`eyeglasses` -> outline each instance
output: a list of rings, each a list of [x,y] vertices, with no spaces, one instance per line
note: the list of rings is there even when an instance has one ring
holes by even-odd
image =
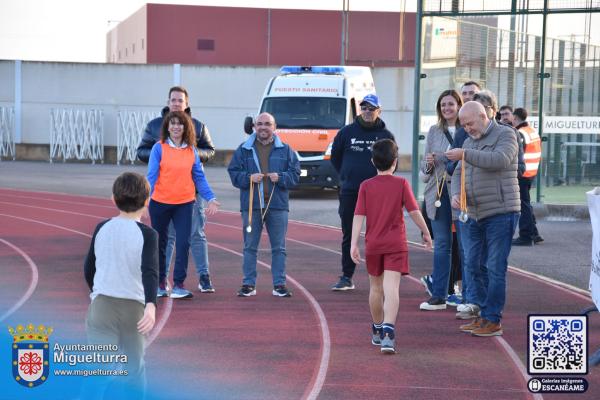
[[[269,127],[273,125],[273,123],[271,122],[257,122],[254,124],[258,127],[262,126],[266,126]]]
[[[364,105],[360,107],[362,111],[368,111],[373,112],[379,109],[380,108],[372,106]]]

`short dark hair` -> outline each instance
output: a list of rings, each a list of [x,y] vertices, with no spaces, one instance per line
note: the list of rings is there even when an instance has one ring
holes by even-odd
[[[165,142],[167,138],[171,136],[168,130],[169,124],[172,120],[176,120],[180,122],[184,127],[182,142],[187,144],[189,146],[196,146],[196,134],[194,124],[190,116],[186,113],[182,111],[171,111],[164,117],[161,130],[161,142]]]
[[[118,209],[124,212],[134,212],[143,208],[150,194],[150,186],[146,178],[141,174],[130,172],[126,172],[122,174],[114,181],[112,190],[115,203]]]
[[[481,90],[481,87],[479,83],[475,81],[468,81],[464,83],[463,83],[461,87],[473,85],[477,87],[477,88]]]
[[[499,108],[499,111],[508,110],[512,113],[513,112],[513,108],[509,105],[504,105]]]
[[[520,119],[522,121],[526,121],[528,117],[528,113],[526,109],[524,108],[517,108],[513,110],[513,115]]]
[[[379,171],[384,171],[388,170],[392,167],[393,163],[398,157],[398,148],[396,144],[393,140],[389,139],[380,139],[373,144],[372,149],[372,155],[373,163]]]
[[[180,86],[172,86],[169,91],[168,97],[169,99],[173,91],[174,92],[180,92],[184,94],[185,96],[186,101],[189,101],[189,96],[187,91],[184,87]]]

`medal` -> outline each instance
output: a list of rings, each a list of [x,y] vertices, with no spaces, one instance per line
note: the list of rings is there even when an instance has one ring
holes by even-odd
[[[249,224],[246,228],[246,232],[249,233],[253,232],[252,231],[252,228]]]
[[[434,206],[437,208],[441,207],[441,198],[446,180],[446,172],[444,169],[441,185],[438,177],[437,172],[434,168],[434,172],[436,179],[436,191],[437,199],[434,203]]]
[[[458,218],[461,222],[466,223],[468,219],[468,214],[466,212],[462,212],[462,210]]]

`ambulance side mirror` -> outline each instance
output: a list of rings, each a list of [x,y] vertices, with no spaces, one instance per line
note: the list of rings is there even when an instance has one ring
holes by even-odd
[[[252,134],[253,132],[253,126],[254,126],[252,117],[249,116],[244,119],[244,130],[246,134]]]

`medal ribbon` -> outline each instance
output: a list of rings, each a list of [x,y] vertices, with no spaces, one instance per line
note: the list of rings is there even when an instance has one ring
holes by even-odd
[[[441,202],[441,197],[446,179],[446,171],[444,170],[443,176],[441,181],[441,185],[437,174],[437,172],[435,169],[435,163],[434,166],[434,172],[436,179],[436,188],[437,200]]]
[[[463,150],[461,162],[461,176],[460,199],[460,209],[462,213],[467,214],[467,205],[466,188],[465,181],[466,183],[465,168],[465,161],[464,150]]]
[[[253,207],[254,185],[254,181],[253,183],[251,176],[250,179],[250,192],[249,196],[248,227],[252,227],[252,214]],[[267,205],[263,213],[261,213],[261,223],[264,223],[264,219],[269,208],[273,195],[275,188],[275,184],[273,184],[272,187],[267,204]]]

